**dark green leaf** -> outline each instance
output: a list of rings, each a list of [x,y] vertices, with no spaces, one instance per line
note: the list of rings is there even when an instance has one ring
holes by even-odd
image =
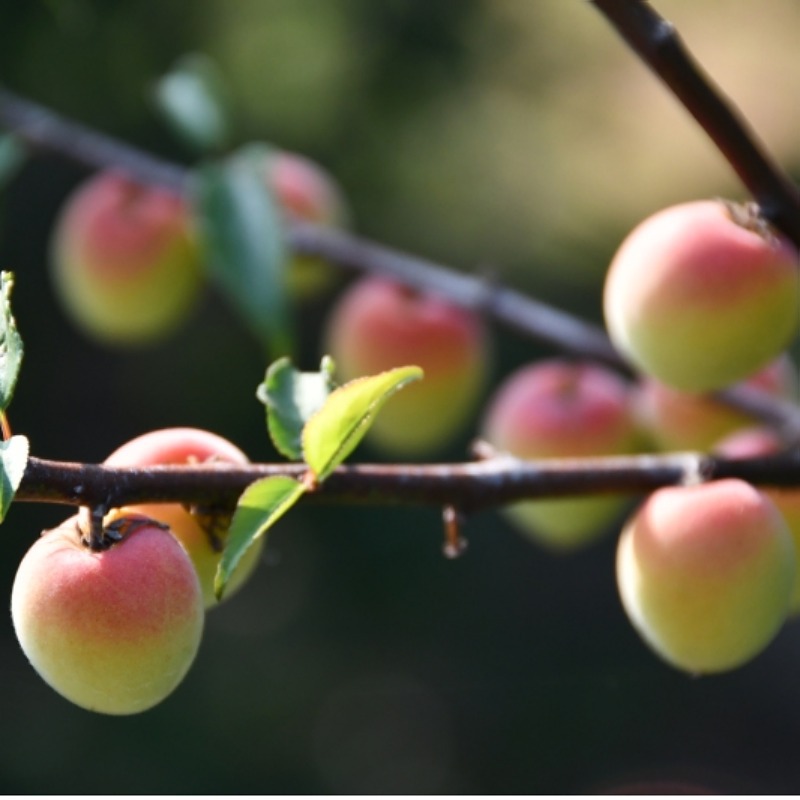
[[[265,147],[252,145],[226,160],[206,163],[195,171],[193,184],[196,213],[205,250],[205,259],[210,276],[230,301],[271,357],[284,355],[291,349],[286,298],[285,271],[286,252],[280,212],[266,186],[264,175]]]
[[[8,272],[0,272],[0,412],[4,412],[10,404],[16,384],[23,355],[23,343],[18,331],[11,310],[10,298],[13,287],[13,275]]]
[[[17,137],[12,134],[0,135],[0,189],[2,189],[12,180],[24,163],[27,155],[27,151],[24,145]]]
[[[376,414],[388,399],[397,391],[410,382],[420,379],[423,375],[422,369],[416,366],[406,366],[387,371],[377,375],[356,379],[333,391],[321,409],[307,423],[303,432],[303,451],[306,462],[315,474],[317,480],[322,481],[348,457],[369,429]]]
[[[333,361],[327,356],[322,359],[319,372],[301,372],[295,369],[288,358],[278,359],[268,368],[264,382],[257,388],[257,397],[267,407],[267,423],[271,439],[280,453],[292,460],[299,460],[303,457],[302,432],[306,423],[322,406],[333,388]]]
[[[156,84],[154,91],[156,103],[170,125],[183,140],[198,152],[203,153],[221,149],[229,139],[230,126],[227,96],[222,78],[213,61],[204,55],[192,54],[181,58],[171,71],[162,77]]]
[[[244,491],[238,502],[232,521],[224,551],[216,574],[214,588],[217,599],[221,598],[230,577],[249,548],[297,502],[306,490],[305,485],[292,478],[281,476],[273,476],[255,482]]]
[[[24,474],[27,463],[29,451],[29,443],[26,437],[17,435],[5,441],[0,442],[0,468],[2,472],[0,479],[0,522],[4,519]]]

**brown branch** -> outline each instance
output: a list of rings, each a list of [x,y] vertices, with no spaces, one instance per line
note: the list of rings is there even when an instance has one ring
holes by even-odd
[[[800,487],[800,453],[789,451],[776,456],[735,460],[694,453],[527,461],[500,455],[469,463],[369,465],[363,464],[340,467],[319,489],[309,495],[313,502],[388,505],[452,506],[465,511],[494,507],[523,499],[605,493],[641,494],[666,486],[735,476],[760,486]],[[301,479],[307,468],[301,464],[255,464],[243,467],[218,464],[195,466],[161,466],[145,468],[128,468],[45,460],[31,456],[15,500],[113,508],[143,502],[171,502],[232,507],[246,487],[260,478],[283,474]]]
[[[711,139],[756,201],[764,217],[780,230],[800,249],[800,191],[770,155],[741,114],[710,80],[685,47],[672,24],[664,19],[645,0],[590,0],[606,17],[626,42],[669,88]]]
[[[477,276],[464,274],[427,260],[392,249],[346,232],[304,223],[293,223],[287,233],[290,246],[299,253],[321,257],[339,267],[391,276],[421,290],[439,293],[457,304],[477,310],[520,333],[537,339],[564,353],[601,362],[629,375],[634,372],[616,351],[602,329],[514,290]],[[189,174],[186,168],[170,163],[60,116],[52,111],[0,88],[0,123],[36,148],[58,153],[94,169],[112,168],[123,169],[143,182],[162,185],[175,191],[185,191]],[[737,388],[718,393],[720,400],[779,430],[791,441],[800,436],[800,409],[755,390]]]

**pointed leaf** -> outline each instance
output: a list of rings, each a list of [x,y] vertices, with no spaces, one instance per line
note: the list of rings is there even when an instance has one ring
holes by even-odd
[[[10,298],[13,287],[13,275],[8,272],[0,272],[0,412],[4,412],[10,404],[16,384],[23,355],[23,344],[11,311]]]
[[[28,459],[29,451],[29,442],[25,436],[16,435],[5,441],[0,442],[0,522],[4,519],[24,474]]]
[[[374,376],[356,379],[340,387],[331,393],[324,405],[306,424],[303,434],[303,450],[305,459],[319,481],[323,480],[346,459],[359,443],[370,427],[376,414],[391,395],[410,382],[420,379],[424,375],[420,367],[406,366],[387,371]]]
[[[232,521],[224,551],[215,577],[214,590],[218,600],[224,593],[227,583],[241,559],[252,545],[294,505],[306,491],[306,486],[293,478],[282,476],[273,476],[255,482],[244,491],[238,502]]]
[[[213,61],[202,54],[190,54],[180,59],[169,73],[163,76],[154,87],[155,101],[169,124],[184,141],[198,152],[203,153],[221,149],[228,140],[230,127],[227,95],[223,80]]]
[[[284,268],[286,256],[281,215],[266,185],[264,175],[265,147],[249,146],[225,161],[207,162],[194,172],[193,197],[202,239],[206,248],[205,259],[209,274],[270,355],[285,355],[290,348],[290,342]]]
[[[264,382],[257,389],[257,398],[267,406],[267,423],[271,439],[280,453],[292,460],[299,460],[303,458],[302,441],[302,430],[306,423],[322,406],[333,389],[333,361],[327,356],[322,359],[319,372],[301,372],[295,369],[288,358],[279,359],[268,368]]]

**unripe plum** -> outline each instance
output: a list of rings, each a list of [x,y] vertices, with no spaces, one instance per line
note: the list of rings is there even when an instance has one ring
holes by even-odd
[[[628,454],[637,451],[638,439],[630,404],[630,393],[626,382],[604,367],[589,363],[551,359],[524,366],[508,377],[498,388],[487,406],[482,428],[484,439],[497,449],[525,459],[543,459]],[[556,550],[569,550],[596,538],[622,508],[625,500],[617,495],[599,495],[591,496],[528,500],[513,504],[506,509],[508,516],[531,538]]]
[[[331,227],[343,227],[347,225],[349,214],[343,194],[331,175],[317,163],[299,154],[283,150],[273,150],[266,160],[267,184],[274,192],[275,197],[283,212],[291,219]],[[288,275],[289,286],[299,297],[305,297],[329,285],[334,272],[329,265],[320,258],[296,254],[291,258]]]
[[[188,209],[182,197],[163,189],[140,184],[120,173],[108,171],[97,174],[80,186],[67,200],[58,218],[51,246],[51,263],[55,289],[70,317],[89,335],[101,342],[113,345],[136,345],[156,340],[169,332],[184,319],[196,299],[201,279],[198,250],[192,234]]]
[[[99,552],[92,551],[82,540],[75,516],[44,534],[30,548],[20,564],[13,585],[11,603],[13,626],[23,651],[40,676],[63,697],[88,710],[115,715],[139,713],[159,703],[175,689],[190,668],[199,647],[204,621],[203,601],[198,578],[184,549],[167,531],[145,519],[132,520],[122,540]]]
[[[228,440],[211,432],[196,428],[180,427],[151,431],[128,441],[112,453],[104,462],[107,466],[124,467],[144,467],[160,465],[199,464],[207,462],[236,465],[244,465],[249,463],[246,455]],[[206,607],[210,608],[218,604],[213,587],[214,579],[227,532],[227,518],[215,518],[214,509],[208,509],[207,519],[191,512],[179,503],[152,503],[127,507],[127,511],[146,515],[166,525],[188,552],[198,573]],[[263,547],[263,536],[248,550],[230,579],[223,599],[229,598],[250,576],[257,566]],[[210,531],[208,525],[216,526]]]
[[[674,388],[691,392],[713,391],[743,379],[780,353],[795,334],[798,324],[798,255],[788,240],[763,230],[747,209],[718,201],[695,201],[665,209],[645,220],[629,234],[612,260],[605,282],[604,307],[607,329],[615,346],[641,371]]]
[[[434,295],[417,291],[382,277],[366,277],[355,282],[340,298],[329,316],[325,338],[326,350],[334,359],[338,377],[345,381],[404,365],[418,365],[425,371],[423,380],[408,386],[391,398],[377,416],[368,435],[374,444],[393,454],[407,456],[424,454],[445,444],[462,427],[475,406],[484,384],[488,358],[487,339],[483,323],[478,315]]]
[[[755,426],[733,432],[716,443],[714,450],[716,454],[731,458],[749,458],[774,455],[784,448],[776,432],[765,427]],[[773,501],[786,521],[795,544],[797,559],[796,577],[790,607],[790,615],[797,616],[800,612],[800,489],[771,487],[765,487],[760,490]]]
[[[617,549],[617,583],[624,609],[637,631],[660,657],[679,668],[694,674],[725,671],[740,666],[760,653],[777,633],[787,617],[795,578],[796,551],[785,521],[771,500],[753,487],[738,479],[726,479],[693,486],[662,488],[648,497],[624,527]]]
[[[719,439],[737,429],[752,425],[752,417],[716,399],[711,395],[682,392],[667,386],[651,378],[643,378],[634,392],[634,407],[639,421],[647,435],[659,449],[670,451],[690,450],[707,452]],[[784,354],[748,378],[743,384],[774,396],[788,399],[794,396],[796,385],[796,371],[790,359]]]

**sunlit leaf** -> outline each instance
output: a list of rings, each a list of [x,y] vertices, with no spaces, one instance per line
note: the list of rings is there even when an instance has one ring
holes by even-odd
[[[0,469],[2,473],[0,477],[0,522],[4,519],[24,474],[29,454],[29,443],[26,437],[17,435],[12,437],[8,440],[0,442]]]
[[[11,311],[10,297],[13,287],[13,275],[8,272],[1,272],[0,278],[0,412],[4,412],[10,404],[16,384],[23,355],[23,343],[17,329],[15,320]]]
[[[226,160],[207,162],[194,171],[193,194],[198,223],[205,249],[205,261],[211,278],[225,295],[271,357],[283,355],[290,351],[290,334],[286,299],[285,270],[286,253],[280,212],[267,187],[264,176],[265,148],[253,144]]]
[[[244,491],[238,502],[215,578],[214,589],[217,600],[223,596],[227,583],[242,558],[252,545],[290,509],[300,498],[307,489],[304,485],[293,478],[282,476],[272,476],[255,482]]]
[[[190,54],[180,59],[171,71],[158,80],[154,89],[155,100],[168,123],[183,140],[198,152],[205,153],[222,148],[229,139],[230,127],[227,95],[223,80],[213,61],[202,54]]]
[[[321,362],[319,372],[301,372],[295,369],[288,358],[278,359],[268,368],[264,382],[257,388],[257,398],[266,405],[268,429],[273,442],[280,453],[292,460],[299,460],[303,458],[302,441],[302,432],[306,423],[322,406],[333,389],[333,362],[327,355]]]
[[[376,414],[388,399],[397,391],[409,383],[423,377],[423,371],[418,366],[404,366],[372,376],[356,379],[333,391],[323,406],[307,423],[303,432],[303,455],[319,482],[323,480],[347,458],[368,431]]]

